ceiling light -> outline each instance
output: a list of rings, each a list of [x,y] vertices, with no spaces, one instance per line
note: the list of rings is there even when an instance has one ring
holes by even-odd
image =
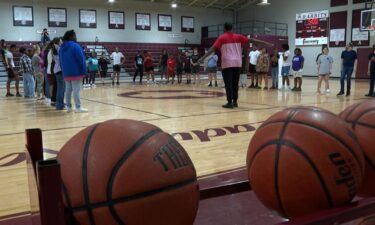
[[[177,3],[171,3],[171,7],[173,8],[177,8],[178,4],[177,6]]]
[[[114,3],[116,1],[114,0],[108,0],[109,3]]]
[[[261,0],[256,4],[259,6],[267,6],[271,4],[270,2],[269,4],[269,0]]]

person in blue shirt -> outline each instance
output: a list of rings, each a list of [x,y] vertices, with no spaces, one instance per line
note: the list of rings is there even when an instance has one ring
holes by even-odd
[[[99,69],[99,62],[96,56],[96,53],[94,52],[92,52],[90,58],[88,60],[88,69],[90,77],[89,82],[89,83],[93,89],[94,88],[96,87],[95,83],[95,79],[98,73]]]
[[[304,58],[302,55],[302,51],[300,48],[296,48],[294,52],[295,55],[294,56],[292,60],[292,65],[294,80],[294,89],[293,87],[292,91],[301,91],[302,79],[302,70],[304,66]]]
[[[346,96],[350,96],[351,86],[351,77],[357,62],[357,55],[356,51],[353,50],[353,45],[354,44],[350,43],[346,46],[346,50],[342,52],[341,56],[342,62],[341,74],[340,83],[341,87],[340,92],[336,96],[340,96],[344,95],[345,91],[345,79],[347,82],[347,87]]]
[[[59,57],[60,65],[62,70],[66,88],[65,93],[67,111],[68,113],[72,112],[72,106],[71,102],[72,92],[74,97],[75,105],[75,113],[83,113],[89,111],[81,106],[80,97],[80,84],[83,77],[86,72],[86,63],[84,54],[81,46],[77,42],[76,34],[74,30],[70,30],[65,33],[63,39],[63,43],[59,50]]]

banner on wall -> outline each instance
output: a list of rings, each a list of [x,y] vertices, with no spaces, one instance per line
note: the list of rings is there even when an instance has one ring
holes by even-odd
[[[194,17],[192,17],[182,16],[181,19],[181,32],[194,32]]]
[[[136,18],[135,20],[136,22],[135,27],[136,25],[136,30],[150,30],[151,28],[151,23],[150,14],[148,13],[137,13],[135,14]]]
[[[328,43],[328,36],[329,14],[329,10],[322,10],[320,11],[297,13],[296,16],[296,36],[295,45],[320,45]]]
[[[161,31],[172,31],[172,16],[170,15],[165,15],[159,14],[158,17],[158,30]]]
[[[369,32],[367,31],[361,31],[360,28],[353,28],[352,31],[352,41],[368,41],[369,39]]]
[[[109,11],[108,13],[109,29],[125,29],[125,13],[123,12],[113,11]]]
[[[13,25],[16,26],[33,26],[33,7],[29,6],[13,6]]]
[[[80,28],[96,28],[97,24],[96,15],[96,10],[88,10],[80,9],[79,12],[79,24]]]
[[[48,26],[51,27],[67,27],[67,12],[65,8],[48,8]]]

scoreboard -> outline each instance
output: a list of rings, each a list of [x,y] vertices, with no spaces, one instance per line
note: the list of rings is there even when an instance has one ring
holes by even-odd
[[[328,44],[328,40],[329,14],[329,10],[324,10],[320,11],[310,12],[304,13],[300,13],[296,14],[296,40],[295,44],[298,46],[311,45],[317,45]]]

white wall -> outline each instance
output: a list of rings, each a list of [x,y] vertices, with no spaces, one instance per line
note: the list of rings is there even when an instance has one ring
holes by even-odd
[[[227,21],[233,21],[233,13],[228,11],[224,12],[220,10],[205,9],[189,7],[179,7],[173,10],[169,5],[146,2],[119,1],[112,5],[104,2],[107,1],[92,1],[77,3],[73,3],[76,1],[57,1],[60,3],[45,3],[49,1],[30,1],[22,0],[18,1],[6,0],[0,0],[0,38],[3,39],[17,41],[36,41],[40,39],[40,35],[36,33],[36,29],[41,29],[47,26],[48,22],[47,7],[60,7],[67,8],[68,28],[49,28],[57,30],[57,33],[50,36],[62,36],[67,29],[75,29],[78,37],[79,41],[94,41],[97,35],[100,41],[119,42],[136,42],[159,43],[184,43],[186,39],[192,44],[200,44],[201,40],[201,27],[209,25],[223,23]],[[12,5],[25,5],[34,7],[34,27],[13,27]],[[79,9],[97,9],[97,29],[80,28],[78,23],[79,19]],[[125,12],[125,30],[114,30],[108,29],[108,10]],[[135,12],[151,13],[151,31],[141,31],[135,30]],[[172,32],[158,32],[157,13],[164,14],[172,14]],[[195,33],[181,33],[181,16],[191,16],[195,17]],[[168,33],[181,34],[181,37],[175,38],[168,38]]]
[[[330,8],[330,0],[270,0],[271,6],[264,7],[256,6],[251,6],[240,11],[238,15],[238,21],[253,19],[286,23],[288,24],[288,28],[289,44],[292,51],[294,50],[295,46],[296,20],[296,13],[314,11],[327,9],[331,12],[348,11],[347,28],[347,35],[346,39],[348,43],[351,39],[352,17],[352,10],[357,9],[364,8],[364,4],[352,4],[352,0],[349,0],[349,4],[346,6],[334,7]],[[317,55],[321,50],[321,46],[310,46],[308,47],[302,47],[303,55],[305,58],[305,62],[304,75],[316,75],[316,68],[315,59]],[[345,49],[341,48],[330,48],[330,53],[334,58],[335,61],[333,69],[333,76],[339,76],[341,64],[341,52]],[[372,35],[371,37],[370,46],[374,43],[375,39]]]

